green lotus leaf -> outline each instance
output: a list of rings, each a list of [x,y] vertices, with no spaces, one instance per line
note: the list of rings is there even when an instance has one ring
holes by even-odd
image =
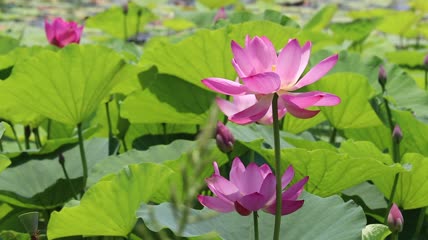
[[[52,213],[48,226],[47,235],[49,239],[53,239],[70,236],[121,236],[125,237],[130,233],[137,221],[136,215],[136,211],[142,202],[146,203],[150,201],[152,197],[160,191],[164,190],[168,190],[167,185],[168,180],[173,173],[168,167],[151,163],[138,164],[130,165],[118,174],[110,177],[99,182],[93,186],[86,192],[79,205],[72,207],[65,207],[61,211]]]
[[[96,110],[98,106],[116,84],[122,80],[120,76],[121,70],[125,64],[121,58],[112,50],[103,47],[87,45],[79,45],[71,44],[57,52],[45,50],[40,52],[33,57],[17,63],[14,67],[11,77],[4,84],[4,91],[7,91],[11,98],[32,111],[57,121],[72,125],[76,125],[86,119]]]
[[[345,203],[339,196],[333,196],[326,198],[322,198],[305,192],[302,197],[305,201],[304,206],[295,213],[282,217],[280,237],[288,239],[311,240],[315,239],[342,240],[361,239],[361,231],[366,223],[365,215],[361,208],[351,201]],[[199,236],[211,232],[217,233],[221,239],[254,239],[253,230],[253,221],[251,217],[243,217],[235,212],[226,214],[221,214],[205,208],[201,210],[189,209],[190,213],[189,219],[191,222],[187,224],[180,236],[189,237]],[[142,205],[138,211],[137,216],[143,219],[148,228],[154,231],[159,231],[164,228],[168,228],[177,233],[179,223],[172,216],[176,216],[170,203],[165,203],[160,205],[154,206]],[[272,239],[273,231],[274,216],[261,211],[259,211],[259,231],[263,239]],[[313,227],[308,228],[308,226],[317,226]]]
[[[320,31],[324,29],[330,22],[336,12],[338,8],[339,7],[335,4],[330,4],[325,6],[320,10],[304,25],[303,29],[305,30]]]

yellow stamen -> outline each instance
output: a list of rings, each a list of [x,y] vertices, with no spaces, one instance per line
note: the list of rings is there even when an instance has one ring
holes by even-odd
[[[276,71],[276,65],[272,65],[272,71]]]

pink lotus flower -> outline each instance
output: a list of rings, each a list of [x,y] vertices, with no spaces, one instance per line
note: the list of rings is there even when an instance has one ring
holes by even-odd
[[[392,231],[390,232],[401,232],[403,228],[404,220],[404,219],[397,205],[394,203],[392,206],[388,215],[387,221],[389,229]]]
[[[51,24],[45,19],[45,32],[48,40],[50,44],[54,45],[61,48],[69,44],[74,43],[79,43],[82,33],[84,25],[80,26],[75,22],[71,21],[72,22],[67,22],[60,18],[55,18]]]
[[[327,73],[336,63],[338,59],[337,53],[323,60],[300,78],[309,61],[311,42],[307,42],[302,48],[296,39],[291,39],[277,56],[274,46],[265,36],[252,38],[247,35],[244,49],[233,40],[231,46],[234,57],[232,63],[239,77],[236,81],[220,78],[207,78],[202,80],[203,84],[213,90],[223,94],[234,96],[233,102],[229,102],[220,98],[216,100],[219,107],[233,122],[240,124],[246,124],[259,121],[267,124],[272,122],[272,116],[271,103],[275,92],[279,95],[278,104],[278,114],[280,119],[288,112],[299,118],[310,118],[315,116],[320,110],[307,110],[306,108],[314,106],[332,106],[340,103],[340,98],[332,94],[317,91],[302,93],[292,92],[317,81]]]
[[[215,172],[210,178],[206,179],[209,189],[216,195],[215,197],[198,195],[198,199],[201,204],[216,211],[225,213],[235,211],[244,216],[248,215],[253,211],[257,211],[261,209],[266,212],[275,215],[275,210],[276,202],[275,193],[276,179],[269,166],[265,164],[259,167],[254,163],[250,163],[246,169],[239,158],[235,158],[230,172],[230,181],[221,176],[216,162],[213,163]],[[303,190],[303,187],[310,177],[306,177],[282,192],[282,215],[290,214],[302,207],[304,200],[297,200]],[[284,189],[291,181],[294,176],[294,170],[290,165],[282,177],[282,188]]]

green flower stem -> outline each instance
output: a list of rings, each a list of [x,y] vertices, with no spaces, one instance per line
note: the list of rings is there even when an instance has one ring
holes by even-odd
[[[112,149],[113,139],[112,123],[110,113],[109,106],[109,102],[106,102],[105,104],[105,108],[107,117],[108,131],[108,143],[109,155],[111,155],[110,150]]]
[[[69,177],[67,170],[66,172],[65,164],[61,162],[60,163],[60,164],[62,168],[64,174],[68,183],[69,183],[71,191],[72,191],[73,197],[76,200],[78,200],[76,192],[70,178]]]
[[[50,139],[51,135],[51,130],[52,120],[50,119],[48,119],[47,126],[47,139]]]
[[[253,213],[254,229],[254,238],[255,240],[259,240],[259,236],[258,223],[258,215],[257,211],[254,211]]]
[[[29,137],[25,137],[25,149],[28,150],[30,149],[30,141]]]
[[[127,14],[124,14],[123,26],[124,30],[124,39],[126,42],[128,38],[127,27]]]
[[[0,151],[3,152],[4,151],[3,144],[2,140],[0,138]]]
[[[39,131],[38,127],[34,128],[33,127],[32,131],[34,135],[35,139],[35,141],[37,148],[41,148],[42,145],[41,142]]]
[[[13,124],[11,122],[10,125],[15,139],[19,149],[21,151],[23,150],[22,146],[19,141],[16,131]]]
[[[428,68],[426,68],[425,71],[425,83],[424,81],[425,85],[424,83],[424,89],[427,90],[428,90]]]
[[[127,152],[128,150],[127,144],[126,143],[125,138],[122,138],[121,141],[122,141],[122,145],[124,149],[124,152]]]
[[[413,236],[413,240],[415,240],[419,239],[420,234],[424,221],[426,213],[426,207],[424,207],[420,209],[420,211],[417,223],[415,232]]]
[[[279,130],[278,107],[278,96],[275,92],[272,102],[273,129],[274,141],[275,163],[276,187],[276,207],[275,220],[274,235],[273,240],[279,240],[280,229],[281,223],[282,198],[281,174],[281,168],[280,163],[281,165],[280,146]]]
[[[78,133],[79,145],[80,152],[82,165],[83,171],[83,189],[82,193],[84,193],[84,189],[85,189],[88,176],[88,171],[87,164],[86,155],[84,147],[84,140],[82,130],[82,125],[80,122],[77,126]]]
[[[228,116],[226,115],[224,115],[223,122],[224,125],[226,125],[228,121]],[[230,99],[230,95],[226,95],[226,100],[229,101]]]
[[[333,145],[337,142],[336,141],[337,130],[334,126],[333,128],[330,136],[329,143]]]
[[[393,232],[391,235],[391,240],[398,240],[398,233],[397,232]]]
[[[394,179],[393,185],[390,196],[388,202],[388,206],[386,210],[384,221],[385,225],[387,222],[387,220],[389,212],[393,204],[393,201],[398,183],[399,177],[399,173],[396,173]],[[392,138],[394,137],[391,137],[392,143],[392,155],[394,163],[399,163],[400,161],[400,152],[399,143]],[[385,106],[387,113],[389,126],[392,134],[394,127],[391,111],[390,109],[388,100],[385,98],[383,98]]]

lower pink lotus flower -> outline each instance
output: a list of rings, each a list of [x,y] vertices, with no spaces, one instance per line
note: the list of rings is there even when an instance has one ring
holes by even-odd
[[[309,61],[311,46],[311,41],[301,47],[296,39],[291,39],[278,55],[271,41],[264,36],[251,38],[247,36],[244,48],[232,40],[231,48],[234,56],[232,63],[239,77],[236,81],[220,78],[207,78],[202,80],[203,84],[214,91],[234,97],[234,102],[229,102],[217,98],[217,103],[220,108],[229,118],[233,122],[240,124],[246,124],[254,122],[271,123],[272,119],[271,103],[275,93],[279,95],[278,106],[279,118],[283,117],[287,112],[299,118],[312,118],[320,111],[306,109],[313,106],[332,106],[340,103],[340,98],[332,94],[317,91],[303,93],[294,91],[317,81],[332,69],[338,60],[337,53],[321,61],[301,77]]]
[[[239,158],[235,158],[230,172],[230,181],[220,175],[218,165],[214,161],[214,173],[210,178],[206,179],[207,184],[209,188],[216,196],[215,197],[198,195],[198,199],[201,204],[216,211],[225,213],[235,211],[235,210],[241,215],[246,216],[250,214],[254,211],[262,210],[271,214],[275,215],[275,209],[276,203],[275,192],[276,181],[275,176],[268,165],[264,164],[260,167],[254,163],[250,163],[246,169]],[[285,190],[282,194],[282,215],[290,214],[297,210],[303,206],[304,200],[297,200],[301,194],[306,183],[310,177],[306,177],[290,187],[285,189],[294,177],[294,169],[290,165],[282,177],[282,189]]]
[[[45,32],[48,40],[50,44],[54,45],[61,48],[69,44],[74,43],[79,43],[80,41],[84,26],[80,26],[75,22],[69,22],[65,21],[61,18],[55,18],[51,24],[45,19]]]

